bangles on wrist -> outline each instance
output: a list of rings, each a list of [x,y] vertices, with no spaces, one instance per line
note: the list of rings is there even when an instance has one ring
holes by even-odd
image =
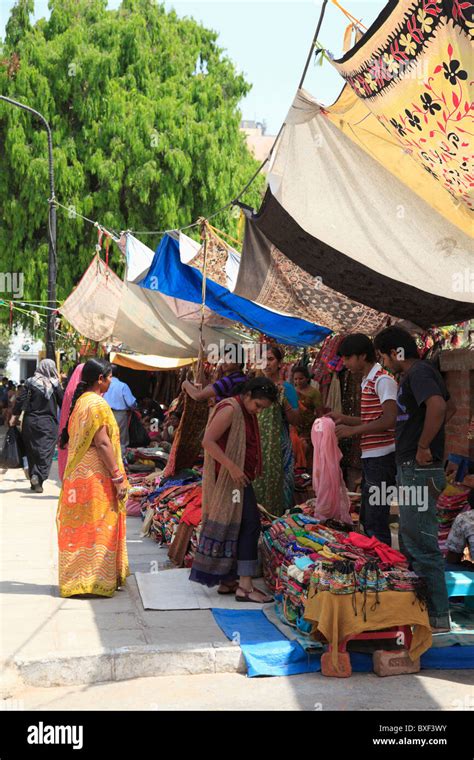
[[[122,475],[118,476],[120,477],[115,478],[111,478],[112,482],[115,483],[120,483],[124,481],[124,476]]]

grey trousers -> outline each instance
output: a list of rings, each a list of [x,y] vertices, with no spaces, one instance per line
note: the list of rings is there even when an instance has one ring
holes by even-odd
[[[125,450],[129,444],[129,416],[130,414],[128,410],[112,410],[120,430],[120,439],[122,454],[123,456],[125,454]]]

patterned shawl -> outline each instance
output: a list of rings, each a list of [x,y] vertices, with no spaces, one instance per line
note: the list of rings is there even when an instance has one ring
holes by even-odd
[[[215,461],[206,450],[205,455],[203,476],[202,525],[199,544],[189,579],[210,586],[235,578],[238,539],[242,517],[243,499],[243,489],[236,486],[226,468],[222,466],[216,479]],[[231,398],[217,404],[212,411],[209,423],[222,405],[233,405],[234,413],[229,433],[225,452],[227,457],[243,470],[245,460],[246,438],[244,415],[237,399]]]

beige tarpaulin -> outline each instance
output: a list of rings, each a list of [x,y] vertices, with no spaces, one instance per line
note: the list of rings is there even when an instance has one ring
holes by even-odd
[[[115,364],[135,370],[156,371],[161,371],[179,369],[193,364],[198,359],[174,359],[156,355],[136,354],[128,354],[117,352],[111,352],[109,360]]]
[[[111,339],[122,343],[133,351],[161,356],[171,359],[194,359],[198,353],[200,340],[199,323],[195,320],[182,319],[175,311],[185,312],[190,305],[177,299],[169,299],[157,292],[148,291],[130,282],[124,282],[96,255],[78,285],[59,310],[76,331],[92,340],[101,342]],[[204,325],[203,338],[205,348],[211,344],[219,346],[221,341],[236,340],[240,335],[231,329],[220,330]]]
[[[444,187],[433,179],[421,165],[413,160],[411,153],[398,142],[367,107],[364,101],[358,99],[353,90],[346,84],[335,104],[325,109],[326,117],[349,139],[377,161],[426,202],[443,217],[467,234],[472,235],[474,228],[470,213],[466,208],[449,197]]]

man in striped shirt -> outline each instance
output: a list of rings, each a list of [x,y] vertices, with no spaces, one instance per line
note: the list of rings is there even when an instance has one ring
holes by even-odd
[[[222,370],[222,377],[214,383],[207,386],[201,389],[196,387],[194,384],[187,380],[183,382],[182,387],[190,397],[197,401],[203,401],[212,398],[217,402],[235,395],[243,384],[247,382],[248,378],[243,371],[244,363],[243,358],[243,349],[239,346],[235,344],[229,344],[224,347],[223,355],[219,363]]]
[[[361,441],[363,476],[361,508],[360,520],[368,537],[374,537],[391,546],[390,519],[390,497],[396,484],[395,431],[397,412],[397,382],[376,360],[374,345],[369,337],[361,333],[354,333],[343,340],[338,351],[347,369],[353,372],[362,372],[361,417],[352,417],[332,411],[328,416],[336,421],[336,434],[339,439],[360,435]]]

